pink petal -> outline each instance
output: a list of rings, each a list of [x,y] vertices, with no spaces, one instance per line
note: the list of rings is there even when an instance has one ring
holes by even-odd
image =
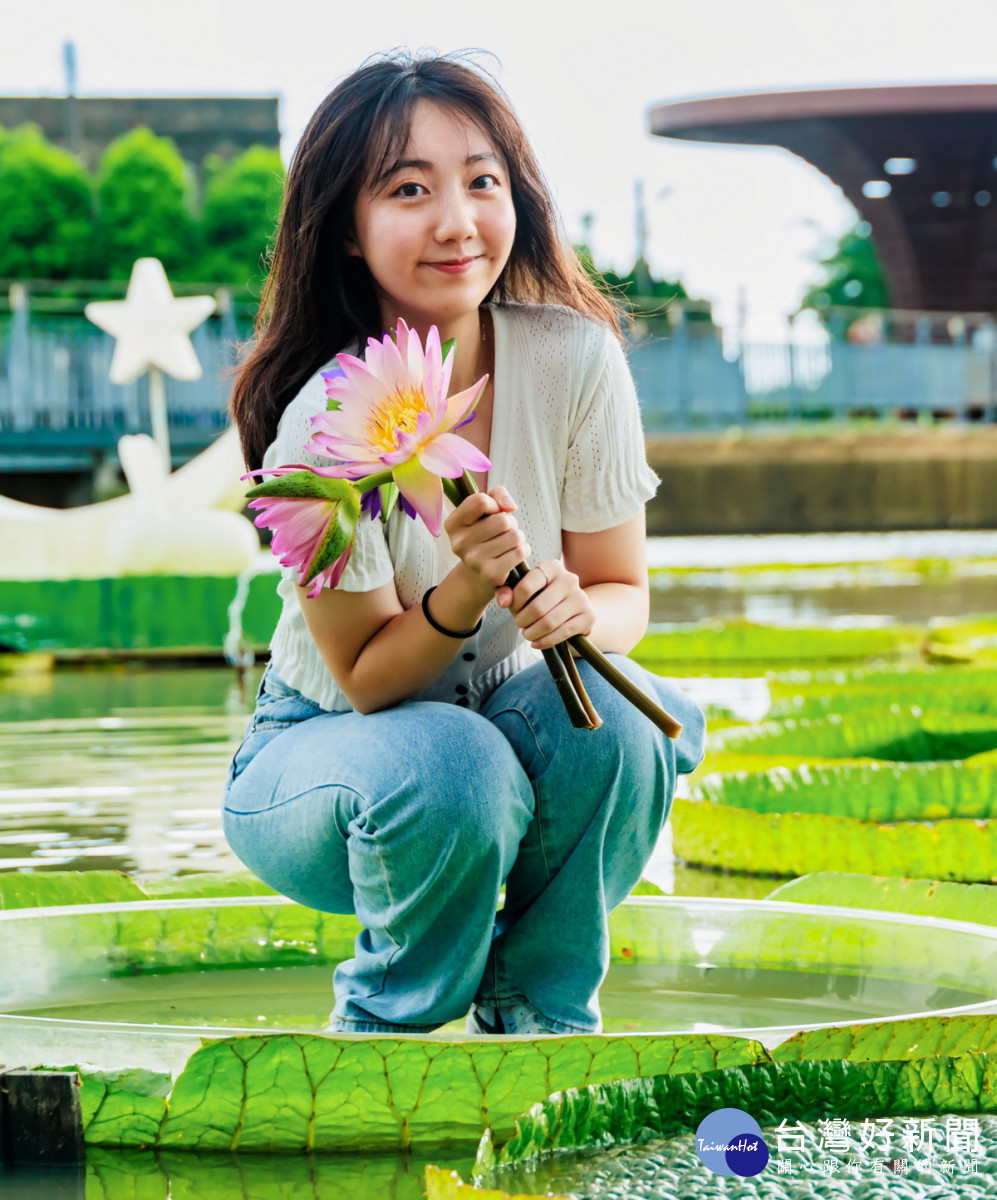
[[[371,360],[365,361],[348,354],[339,354],[337,359],[344,371],[345,378],[326,379],[326,395],[343,403],[356,403],[359,397],[368,403],[375,403],[383,396],[386,385]]]
[[[419,451],[419,441],[418,436],[399,430],[396,441],[397,449],[381,456],[381,460],[385,465],[393,467],[412,458]]]
[[[365,438],[355,438],[337,437],[327,433],[315,433],[312,441],[306,444],[304,449],[322,457],[339,459],[345,461],[354,461],[362,457],[369,457],[372,453],[371,448]]]
[[[491,467],[491,461],[476,447],[458,435],[450,433],[439,434],[420,448],[419,458],[423,465],[438,474],[450,478],[455,478],[462,474],[464,469],[481,472],[488,471]]]
[[[419,381],[418,377],[411,379],[405,363],[402,358],[399,349],[391,339],[389,334],[379,342],[371,338],[368,343],[367,363],[372,375],[379,380],[382,386],[382,396],[385,391],[392,393],[397,389],[411,386]]]
[[[442,527],[443,513],[443,488],[439,477],[424,469],[417,458],[412,458],[395,468],[393,474],[394,480],[400,492],[421,517],[432,536],[438,536]]]
[[[474,408],[480,397],[488,380],[487,374],[469,388],[452,396],[447,400],[446,413],[440,424],[441,429],[448,431],[459,425]]]
[[[339,402],[343,405],[339,410],[319,412],[311,418],[317,432],[325,433],[338,438],[349,437],[359,438],[363,437],[370,406],[379,400],[368,401],[358,397],[356,393],[352,393]]]
[[[462,474],[463,466],[457,455],[438,437],[421,446],[418,453],[419,462],[428,470],[441,477],[456,478]]]
[[[335,511],[335,506],[321,500],[292,499],[280,497],[262,497],[250,502],[250,507],[261,512],[254,522],[257,526],[266,526],[273,531],[272,550],[283,566],[304,570],[314,558],[318,546]]]
[[[325,586],[332,588],[337,586],[344,572],[352,551],[353,543],[351,543],[344,553],[314,578],[307,594],[308,598],[315,598]]]
[[[442,359],[442,352],[438,328],[434,325],[429,328],[426,339],[425,348],[421,372],[426,381],[426,393],[429,398],[445,395],[445,390]]]
[[[416,428],[414,434],[417,441],[421,444],[430,439],[436,432],[439,427],[440,422],[437,416],[431,412],[420,412],[416,419]]]

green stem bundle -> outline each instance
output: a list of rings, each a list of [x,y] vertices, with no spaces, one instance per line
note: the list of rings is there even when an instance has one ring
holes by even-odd
[[[572,724],[575,728],[596,729],[603,723],[584,687],[572,654],[572,649],[583,658],[626,699],[653,722],[669,738],[677,738],[682,728],[681,724],[631,681],[584,635],[577,635],[542,652]],[[451,499],[457,504],[479,490],[466,470],[461,478],[443,481]],[[522,562],[512,570],[506,580],[507,586],[514,587],[530,571],[528,565]]]

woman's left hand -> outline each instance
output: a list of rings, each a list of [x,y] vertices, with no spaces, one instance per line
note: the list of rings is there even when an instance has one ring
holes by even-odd
[[[579,634],[587,635],[591,633],[596,617],[585,591],[581,588],[578,576],[569,571],[560,560],[549,560],[532,568],[514,588],[503,586],[496,590],[496,601],[500,607],[510,609],[517,625],[535,649],[544,650]]]

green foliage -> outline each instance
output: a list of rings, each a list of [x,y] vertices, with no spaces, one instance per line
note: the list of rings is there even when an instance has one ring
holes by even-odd
[[[890,298],[886,277],[865,223],[860,222],[840,238],[832,253],[818,261],[824,272],[824,280],[809,287],[799,308],[815,310],[824,323],[834,327],[834,320],[827,311],[832,308],[868,309],[890,307]],[[851,321],[845,321],[842,333],[846,330]],[[862,314],[856,311],[854,319]]]
[[[120,872],[95,870],[80,872],[54,872],[34,873],[0,872],[0,911],[35,907],[125,902],[146,900],[148,896],[141,886],[129,877]]]
[[[609,293],[626,306],[634,316],[645,322],[661,321],[667,328],[669,301],[681,306],[688,304],[693,305],[686,313],[688,321],[703,325],[712,325],[712,310],[709,302],[690,297],[682,282],[656,278],[652,275],[649,264],[641,257],[627,273],[621,274],[611,269],[602,270],[596,266],[589,247],[582,243],[573,247],[581,266],[600,289]]]
[[[256,293],[266,272],[267,249],[279,212],[284,173],[277,149],[253,145],[229,162],[216,156],[205,163],[207,177],[201,210],[197,215],[192,176],[172,142],[143,127],[131,131],[108,145],[94,178],[74,156],[48,142],[34,125],[10,131],[0,128],[0,277],[40,280],[127,279],[136,257],[159,257],[172,279],[226,284],[241,292]]]
[[[26,126],[11,132],[0,131],[0,277],[65,279],[85,275],[90,271],[93,234],[93,204],[90,183],[85,168],[74,156],[49,144],[35,126]]]
[[[284,177],[283,166],[277,149],[254,145],[229,162],[215,161],[209,165],[209,178],[205,189],[201,227],[205,247],[200,266],[200,278],[247,288],[260,284],[266,273],[265,256],[279,213]]]
[[[97,176],[99,248],[108,276],[113,279],[127,279],[136,258],[152,256],[161,260],[168,274],[176,278],[190,278],[195,248],[195,224],[189,205],[191,188],[183,161],[171,140],[156,136],[149,128],[139,127],[118,138],[108,146],[101,159]]]

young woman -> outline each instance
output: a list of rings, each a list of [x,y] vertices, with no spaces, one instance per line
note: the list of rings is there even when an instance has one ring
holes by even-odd
[[[326,97],[303,135],[291,168],[256,344],[235,385],[233,408],[249,468],[310,461],[302,450],[326,401],[320,370],[403,319],[424,338],[430,326],[457,342],[451,392],[490,377],[471,423],[460,431],[492,461],[478,493],[449,513],[439,539],[397,509],[386,524],[362,516],[352,557],[338,586],[309,599],[288,570],[279,586],[284,605],[250,729],[232,764],[225,796],[224,829],[234,852],[271,887],[314,909],[356,914],[363,928],[352,959],[336,968],[331,1032],[424,1033],[466,1015],[471,1033],[560,1034],[601,1030],[597,991],[608,965],[607,916],[638,880],[667,819],[677,773],[693,770],[702,755],[703,715],[680,691],[626,659],[649,620],[643,508],[658,482],[646,464],[637,405],[612,306],[589,282],[560,238],[555,210],[524,134],[508,102],[489,81],[458,60],[391,58],[363,66]],[[581,662],[581,674],[605,725],[597,731],[572,729],[539,651],[584,633],[685,726],[672,742]],[[528,557],[534,566],[513,590],[503,584],[511,568]]]

